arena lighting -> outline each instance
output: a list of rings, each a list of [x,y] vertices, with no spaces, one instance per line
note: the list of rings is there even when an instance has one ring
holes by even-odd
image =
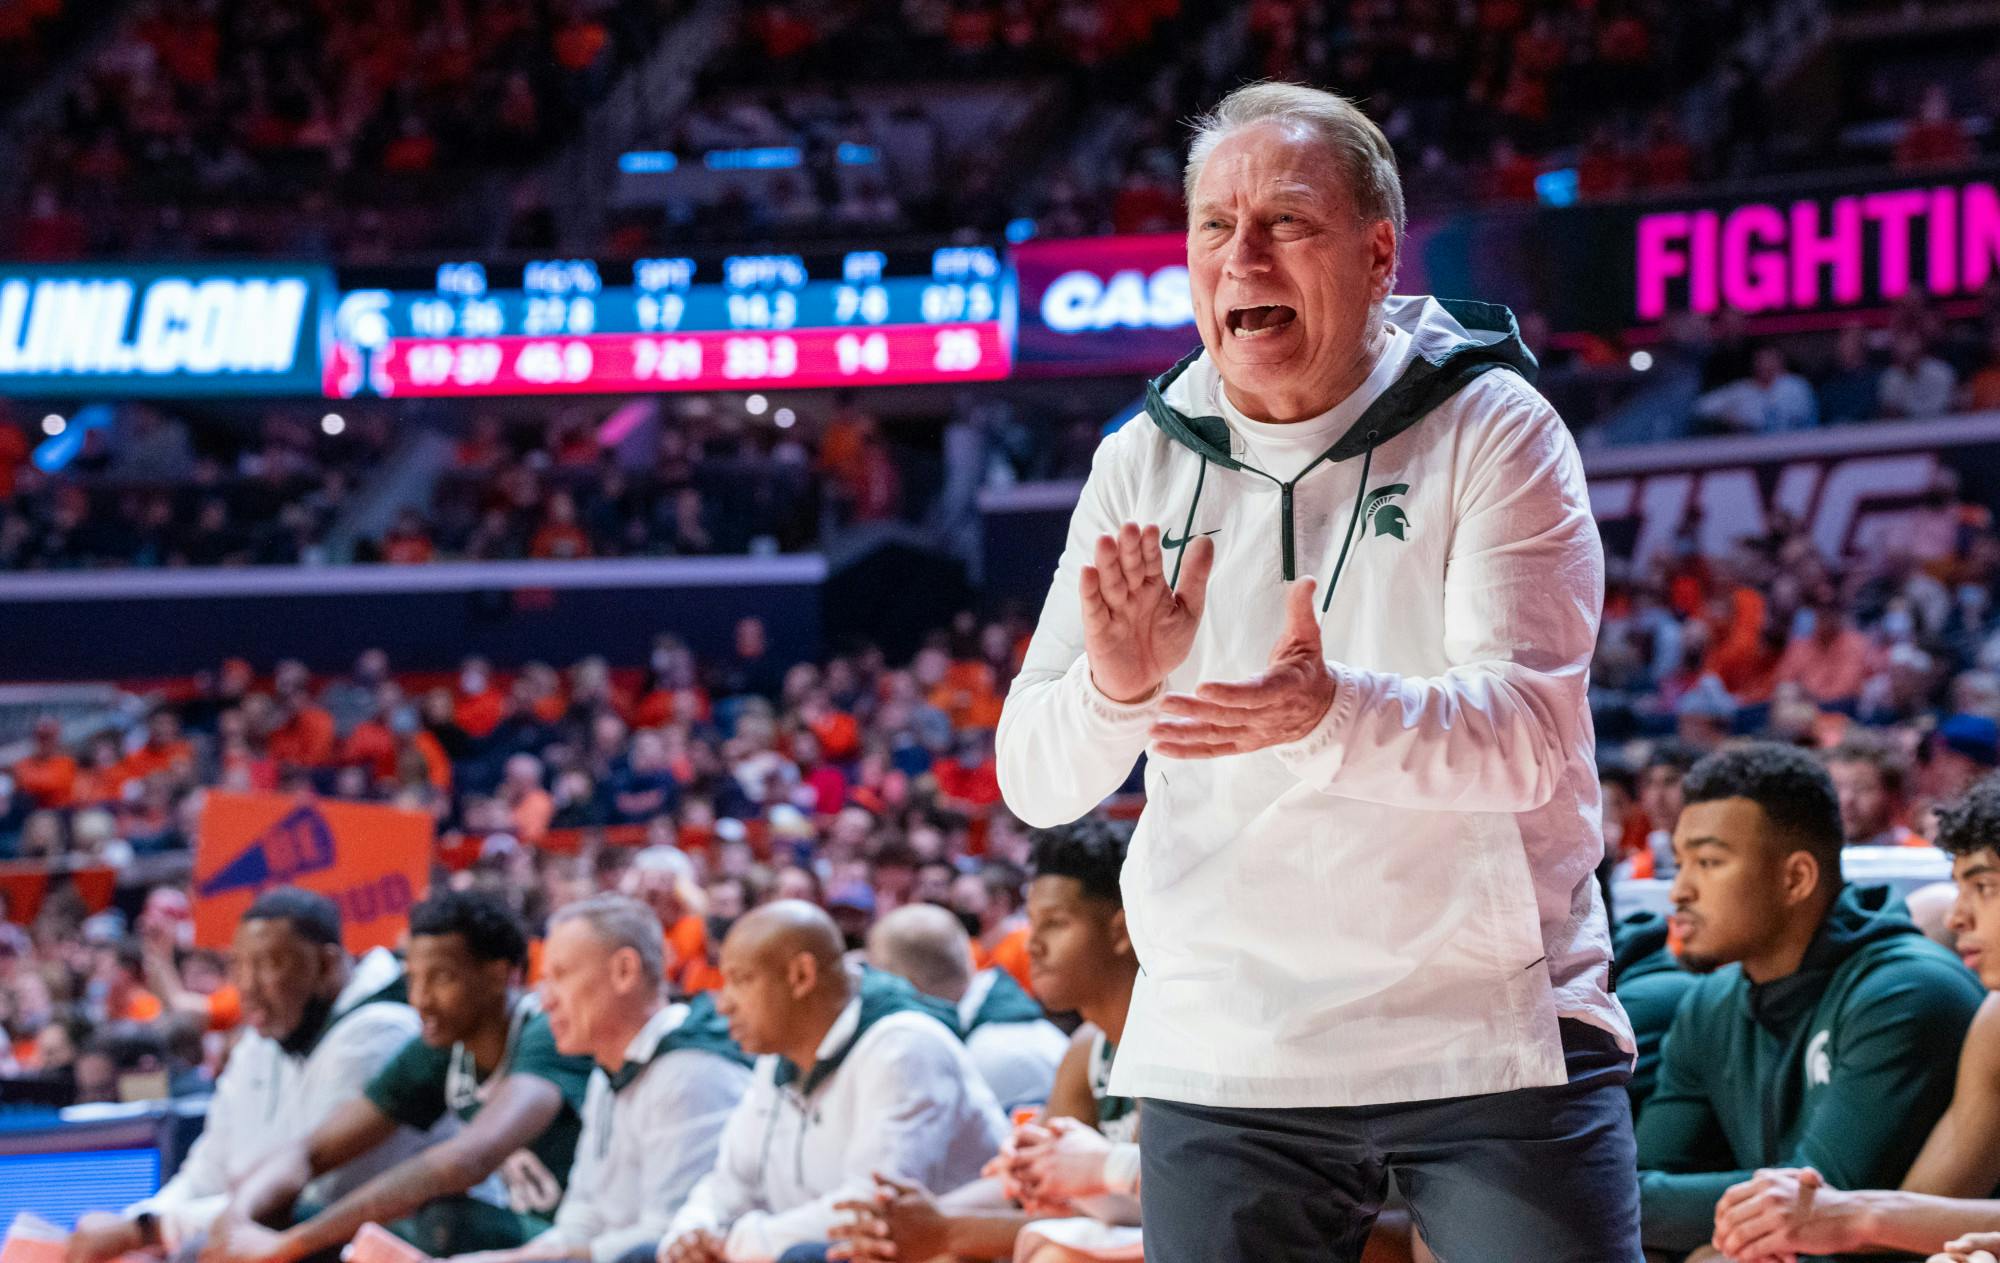
[[[328,413],[322,418],[321,428],[327,436],[338,436],[346,430],[346,423],[343,417],[337,413]]]
[[[1654,358],[1649,351],[1641,349],[1633,352],[1629,358],[1629,365],[1635,372],[1648,372],[1654,365]]]
[[[50,437],[60,436],[67,429],[67,420],[59,414],[52,413],[47,415],[42,419],[41,428],[44,434]]]
[[[753,416],[762,416],[767,410],[769,405],[766,396],[760,393],[748,395],[745,401],[746,411]]]
[[[668,151],[628,151],[620,156],[618,165],[621,172],[628,174],[661,174],[671,172],[678,167],[678,156]]]
[[[796,413],[788,407],[779,407],[774,414],[774,422],[777,427],[783,429],[792,427],[796,421]]]

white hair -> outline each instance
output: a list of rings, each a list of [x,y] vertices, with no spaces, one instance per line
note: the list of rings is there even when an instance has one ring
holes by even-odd
[[[1269,82],[1247,85],[1232,92],[1209,111],[1195,118],[1184,176],[1184,194],[1190,206],[1203,167],[1217,145],[1230,133],[1258,123],[1272,121],[1305,129],[1329,149],[1365,223],[1387,220],[1394,227],[1398,260],[1406,222],[1404,197],[1393,151],[1381,129],[1353,101],[1334,93],[1298,84]]]

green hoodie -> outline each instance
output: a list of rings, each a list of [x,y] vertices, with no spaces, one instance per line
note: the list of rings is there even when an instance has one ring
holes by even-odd
[[[1896,910],[1886,887],[1843,888],[1795,974],[1758,985],[1732,964],[1699,979],[1681,1004],[1664,1043],[1657,1088],[1640,1121],[1637,1138],[1644,1242],[1650,1248],[1685,1251],[1705,1244],[1712,1235],[1714,1207],[1724,1191],[1764,1166],[1813,1166],[1839,1188],[1896,1187],[1950,1101],[1961,1043],[1984,994],[1975,977]]]
[[[1612,984],[1633,1028],[1637,1052],[1636,1065],[1628,1092],[1636,1120],[1656,1087],[1662,1046],[1681,1001],[1696,984],[1696,976],[1683,970],[1667,948],[1668,922],[1658,913],[1638,912],[1620,921],[1613,929]]]

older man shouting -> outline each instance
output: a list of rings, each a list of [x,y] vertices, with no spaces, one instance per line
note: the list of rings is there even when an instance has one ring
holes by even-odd
[[[1187,170],[1189,271],[1202,347],[1153,384],[1145,413],[1100,446],[1034,637],[999,724],[999,778],[1009,807],[1042,827],[1081,817],[1124,780],[1144,750],[1146,803],[1123,875],[1129,931],[1142,968],[1109,1089],[1145,1100],[1142,1187],[1148,1257],[1158,1263],[1358,1257],[1392,1172],[1440,1259],[1631,1263],[1640,1258],[1633,1140],[1624,1093],[1632,1047],[1628,1022],[1607,988],[1608,932],[1593,872],[1603,854],[1586,684],[1602,600],[1603,558],[1576,450],[1560,418],[1528,382],[1534,367],[1505,308],[1391,295],[1405,215],[1395,162],[1382,132],[1346,99],[1309,88],[1270,83],[1237,90],[1197,125]]]

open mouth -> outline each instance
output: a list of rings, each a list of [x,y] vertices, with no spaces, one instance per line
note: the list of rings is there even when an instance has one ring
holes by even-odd
[[[1227,312],[1226,323],[1232,337],[1239,339],[1250,339],[1271,336],[1288,327],[1297,319],[1297,313],[1293,308],[1283,305],[1257,305],[1232,308]]]

